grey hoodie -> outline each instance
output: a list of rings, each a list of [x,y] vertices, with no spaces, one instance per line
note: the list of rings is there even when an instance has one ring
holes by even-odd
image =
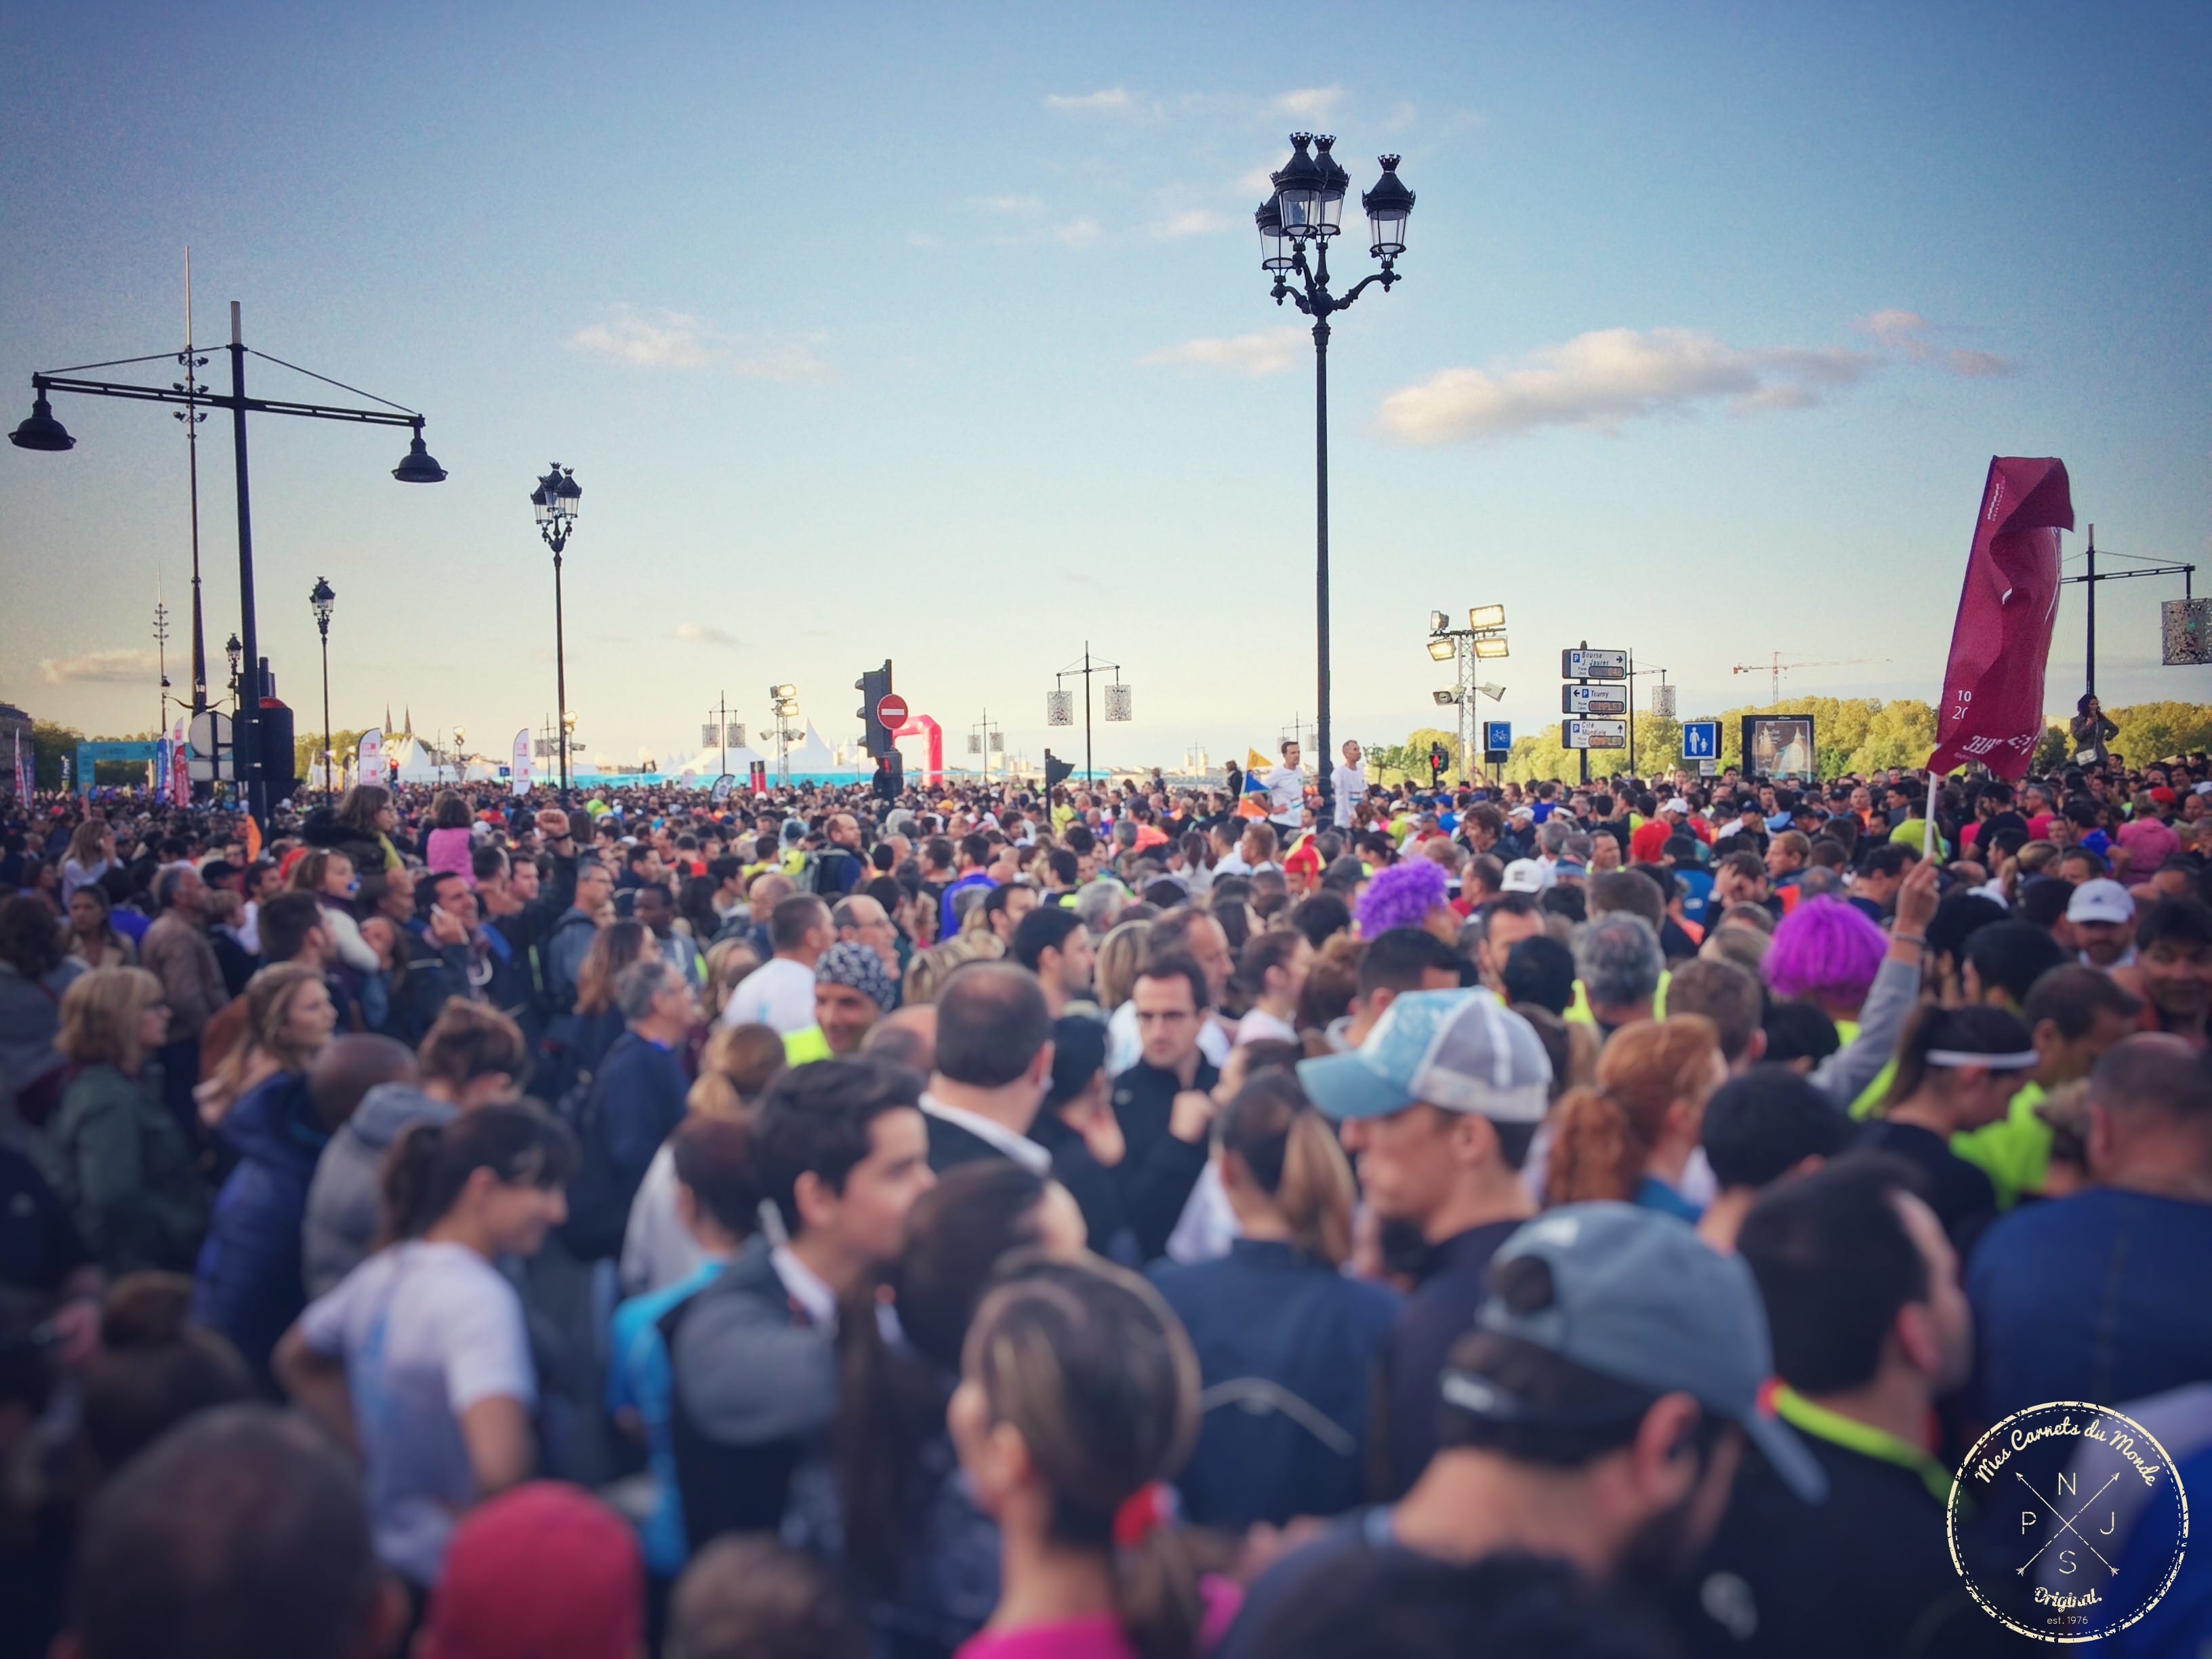
[[[368,1256],[381,1227],[380,1172],[386,1152],[404,1129],[416,1122],[449,1123],[458,1114],[456,1108],[432,1098],[414,1085],[393,1081],[372,1088],[321,1153],[309,1190],[302,1234],[302,1264],[307,1291],[311,1299],[326,1294]]]

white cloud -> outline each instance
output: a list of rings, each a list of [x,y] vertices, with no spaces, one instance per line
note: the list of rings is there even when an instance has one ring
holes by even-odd
[[[1235,187],[1240,195],[1255,196],[1264,198],[1273,196],[1275,188],[1273,180],[1273,167],[1262,165],[1249,171],[1240,177]]]
[[[1038,211],[1043,206],[1041,199],[1032,195],[1013,194],[968,198],[966,204],[969,208],[986,212],[1006,214],[1026,214]]]
[[[1103,234],[1100,227],[1095,220],[1086,217],[1054,228],[1051,233],[1053,239],[1073,250],[1085,247],[1097,241]]]
[[[1222,214],[1205,209],[1190,209],[1171,213],[1150,227],[1150,234],[1157,239],[1168,240],[1214,234],[1231,228],[1231,221]]]
[[[1307,120],[1325,119],[1334,109],[1343,96],[1341,86],[1334,84],[1327,87],[1292,89],[1278,94],[1271,100],[1271,109],[1277,114]]]
[[[115,648],[82,653],[72,657],[41,659],[39,664],[41,678],[48,685],[77,683],[129,684],[149,678],[158,673],[159,659],[157,651],[149,648]]]
[[[1084,113],[1091,112],[1127,113],[1135,112],[1139,100],[1125,88],[1117,86],[1082,94],[1047,94],[1042,100],[1046,108],[1057,112]]]
[[[1296,325],[1285,325],[1237,337],[1195,339],[1147,355],[1138,361],[1144,365],[1188,364],[1222,368],[1255,377],[1288,370],[1300,361],[1310,339],[1308,330]]]
[[[686,370],[716,368],[746,377],[782,380],[815,379],[829,373],[828,365],[814,352],[811,341],[730,334],[692,314],[665,310],[646,313],[624,304],[617,307],[611,319],[581,327],[570,337],[574,348],[613,362],[640,368]]]
[[[1808,408],[1819,403],[1825,390],[1851,385],[1872,371],[1879,359],[1848,349],[1740,349],[1700,331],[1615,329],[1592,331],[1532,354],[1520,364],[1492,370],[1450,368],[1386,396],[1379,411],[1383,428],[1404,442],[1427,444],[1510,437],[1548,427],[1581,427],[1612,432],[1629,420],[1690,410],[1717,399],[1740,412]]]
[[[678,625],[673,631],[676,640],[688,643],[726,647],[734,647],[741,643],[735,635],[720,628],[696,623],[688,622]]]
[[[1917,364],[1932,364],[1948,373],[1966,378],[2002,377],[2018,373],[2017,363],[1990,352],[1939,343],[1941,336],[1955,331],[1939,328],[1915,312],[1896,308],[1884,308],[1857,320],[1856,326],[1885,347]]]

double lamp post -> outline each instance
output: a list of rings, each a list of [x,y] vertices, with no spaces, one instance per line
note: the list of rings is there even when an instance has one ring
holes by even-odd
[[[234,757],[248,811],[267,832],[270,805],[270,775],[262,749],[259,714],[264,691],[260,673],[251,525],[246,414],[276,414],[411,428],[410,447],[392,475],[401,483],[428,483],[443,481],[447,474],[427,452],[422,434],[424,416],[363,392],[385,408],[368,409],[249,398],[246,392],[245,360],[249,349],[242,343],[240,303],[231,302],[231,393],[212,394],[191,379],[167,387],[76,378],[81,372],[177,358],[173,351],[33,374],[33,410],[10,434],[11,444],[31,452],[59,453],[73,449],[76,441],[51,411],[50,393],[59,392],[185,405],[188,415],[200,406],[230,410],[233,416],[240,595],[240,648],[243,666],[234,728]],[[266,360],[348,391],[356,390],[255,351]]]
[[[1262,269],[1274,278],[1271,295],[1279,307],[1287,298],[1312,319],[1316,352],[1317,741],[1322,822],[1333,821],[1328,554],[1328,483],[1327,355],[1331,316],[1349,307],[1369,285],[1379,283],[1386,292],[1400,277],[1394,261],[1405,252],[1407,225],[1415,198],[1396,176],[1400,156],[1382,155],[1381,179],[1361,199],[1370,226],[1370,256],[1380,259],[1381,268],[1339,296],[1329,290],[1328,245],[1340,232],[1343,205],[1350,176],[1332,155],[1334,137],[1301,132],[1291,135],[1294,153],[1283,168],[1270,176],[1275,191],[1255,213],[1263,249]]]

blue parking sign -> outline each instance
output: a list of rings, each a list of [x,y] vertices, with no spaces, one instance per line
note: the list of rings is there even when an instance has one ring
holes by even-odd
[[[1484,726],[1484,745],[1486,752],[1494,753],[1510,752],[1512,746],[1512,728],[1510,721],[1486,721]]]
[[[1682,728],[1682,757],[1687,760],[1713,760],[1717,758],[1718,721],[1684,722]]]

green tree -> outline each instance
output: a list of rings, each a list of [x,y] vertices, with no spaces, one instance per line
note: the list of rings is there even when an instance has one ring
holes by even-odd
[[[2110,746],[2134,767],[2200,750],[2212,750],[2212,706],[2169,702],[2156,702],[2106,711],[2120,730]]]
[[[295,726],[295,775],[304,781],[306,787],[319,790],[322,787],[321,732],[301,732]],[[363,731],[341,728],[332,732],[333,778],[342,774],[356,749]]]
[[[82,732],[52,721],[33,721],[32,731],[35,788],[46,790],[59,789],[63,782],[63,757],[73,757],[77,745],[85,740]]]

